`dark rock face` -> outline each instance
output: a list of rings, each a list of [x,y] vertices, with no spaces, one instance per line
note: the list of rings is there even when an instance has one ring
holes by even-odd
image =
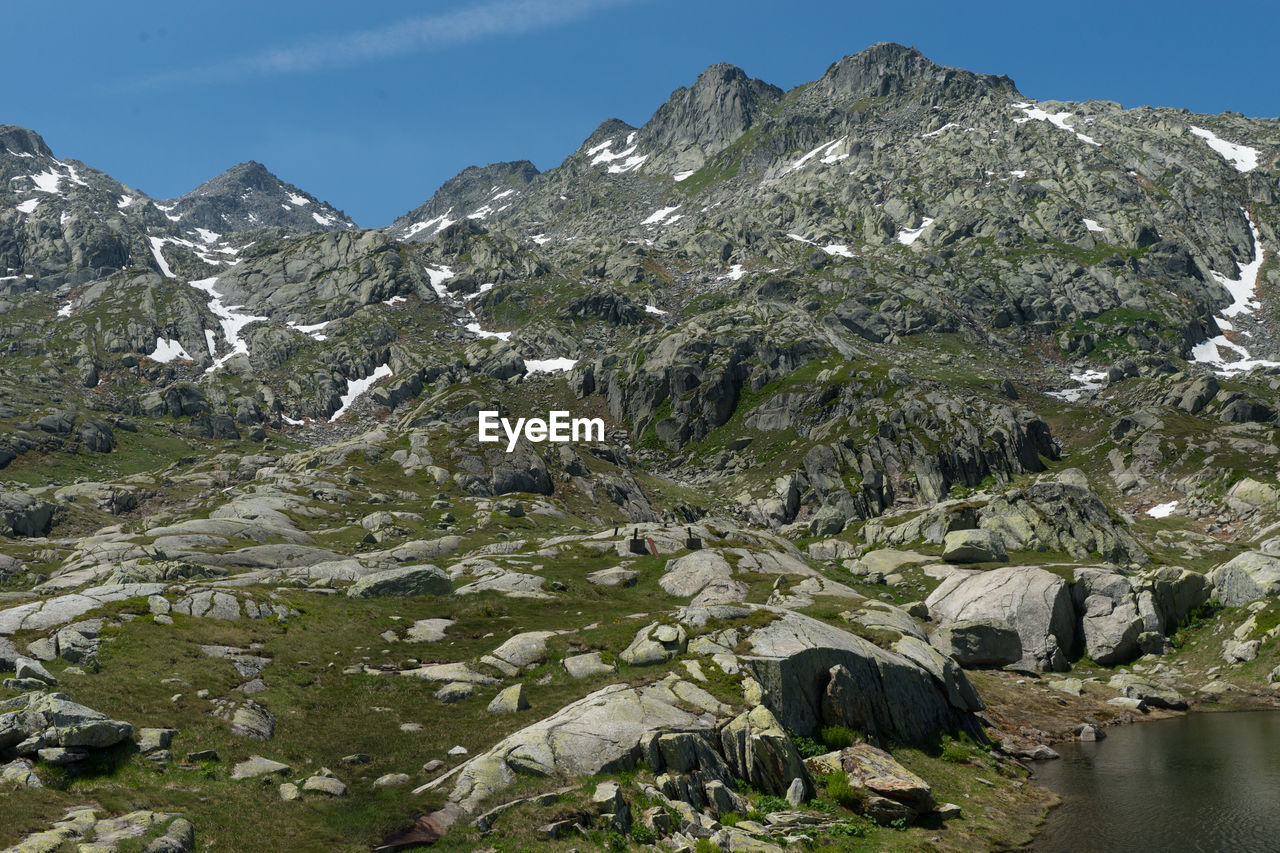
[[[643,135],[652,146],[664,152],[661,157],[673,157],[672,167],[695,168],[736,140],[759,120],[766,110],[783,95],[782,89],[749,77],[738,67],[722,63],[712,66],[702,73],[692,87],[677,89],[642,128]]]
[[[450,224],[461,221],[473,222],[484,219],[505,203],[509,204],[512,196],[531,182],[539,173],[536,167],[527,160],[491,164],[484,167],[470,166],[448,181],[426,202],[393,222],[388,230],[399,239],[420,241],[435,237]]]

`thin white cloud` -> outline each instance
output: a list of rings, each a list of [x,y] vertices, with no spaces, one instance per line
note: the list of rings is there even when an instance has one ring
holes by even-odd
[[[481,40],[491,36],[517,35],[565,24],[602,10],[627,4],[636,0],[500,0],[481,5],[457,9],[430,16],[407,19],[386,26],[334,36],[318,37],[194,68],[176,70],[133,80],[133,85],[145,88],[161,88],[196,83],[213,83],[283,74],[296,74],[340,68],[397,56]]]

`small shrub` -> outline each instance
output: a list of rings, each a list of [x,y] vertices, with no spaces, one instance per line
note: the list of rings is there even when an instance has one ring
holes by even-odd
[[[738,813],[730,811],[719,816],[718,821],[724,826],[736,826],[741,817]]]
[[[850,783],[847,772],[836,772],[825,777],[825,785],[827,797],[839,805],[847,809],[860,812],[864,808],[867,797],[866,789],[861,787],[855,787]]]
[[[852,745],[854,741],[854,733],[849,728],[839,725],[833,725],[820,728],[819,738],[829,752],[843,749]]]
[[[941,755],[941,759],[948,762],[960,764],[969,763],[971,759],[970,751],[963,745],[959,743],[953,742],[947,744],[942,751]]]
[[[605,845],[608,850],[621,852],[627,850],[627,840],[620,834],[616,832],[610,832],[605,839]]]
[[[871,824],[864,819],[855,818],[834,824],[824,830],[824,834],[833,837],[859,838],[864,837],[868,834]]]
[[[812,738],[800,735],[788,728],[787,732],[801,757],[806,758],[814,757],[825,754],[828,750],[820,743]]]
[[[633,825],[629,833],[632,841],[638,844],[653,844],[657,842],[658,838],[657,834],[653,829],[642,824],[637,823]]]
[[[753,805],[756,811],[763,814],[767,814],[771,812],[784,811],[791,809],[790,803],[783,798],[769,795],[763,795],[755,798]]]
[[[696,840],[695,849],[695,853],[720,853],[721,848],[717,844],[706,838],[700,838]]]

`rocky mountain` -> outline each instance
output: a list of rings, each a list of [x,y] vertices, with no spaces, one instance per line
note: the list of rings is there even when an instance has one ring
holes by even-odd
[[[0,127],[0,648],[0,767],[17,820],[0,823],[0,846],[42,830],[88,845],[141,837],[153,849],[273,850],[285,836],[301,849],[637,848],[660,842],[674,849],[1011,849],[1024,845],[1052,798],[1029,778],[1026,762],[1053,759],[1053,744],[1203,705],[1274,708],[1280,599],[1279,429],[1280,121],[1108,103],[1035,101],[1008,79],[939,66],[913,49],[882,43],[832,64],[817,80],[785,92],[728,65],[713,65],[639,126],[608,118],[554,169],[521,161],[468,168],[386,229],[360,229],[333,208],[248,162],[176,200],[158,202],[75,160],[58,160],[34,131]],[[603,436],[552,444],[511,424],[557,411],[601,421]],[[481,441],[480,412],[504,416],[516,437]]]
[[[295,232],[348,230],[356,228],[355,224],[341,211],[290,184],[285,183],[256,161],[237,165],[204,183],[179,198],[169,200],[159,205],[169,218],[183,227],[201,229],[217,233],[250,231],[262,228],[280,228]]]

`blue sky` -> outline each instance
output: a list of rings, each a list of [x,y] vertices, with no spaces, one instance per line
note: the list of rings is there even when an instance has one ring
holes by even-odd
[[[1011,76],[1024,94],[1039,99],[1100,99],[1266,116],[1280,115],[1274,60],[1280,17],[1246,12],[1252,4],[963,2],[886,3],[735,0],[533,0],[331,2],[327,0],[188,3],[72,0],[64,3],[5,4],[4,19],[7,74],[0,120],[40,131],[59,156],[80,159],[157,198],[172,197],[248,158],[345,211],[363,226],[381,226],[425,200],[441,183],[468,165],[529,158],[542,170],[557,165],[604,119],[615,116],[639,125],[677,88],[691,83],[707,65],[724,60],[784,89],[815,79],[838,58],[887,39],[915,46],[938,63]]]

